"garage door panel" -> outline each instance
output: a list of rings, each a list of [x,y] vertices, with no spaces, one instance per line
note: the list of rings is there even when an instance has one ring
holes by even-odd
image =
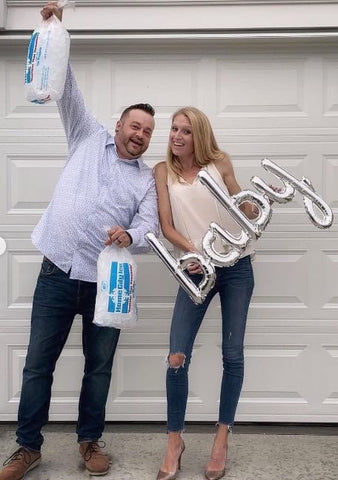
[[[8,176],[10,181],[9,190],[10,195],[8,209],[8,215],[41,215],[46,208],[52,196],[53,191],[64,166],[65,162],[64,156],[50,155],[42,155],[38,153],[34,155],[8,155]]]
[[[304,69],[306,58],[302,57],[298,58],[277,58],[266,55],[243,60],[242,56],[219,59],[217,66],[217,92],[218,118],[231,117],[247,120],[254,116],[261,121],[268,117],[271,126],[277,121],[283,123],[295,117],[299,119],[299,123],[303,123],[308,114],[304,100],[304,88],[305,74]]]
[[[322,279],[320,293],[321,291],[321,297],[322,309],[331,311],[330,310],[335,312],[338,319],[338,297],[337,284],[336,280],[338,277],[338,247],[333,249],[326,249],[322,251],[322,270],[320,278]]]
[[[6,257],[0,257],[2,267],[0,273],[1,284],[3,284],[0,307],[0,322],[3,327],[13,325],[12,321],[26,319],[26,324],[29,320],[31,307],[32,297],[34,291],[37,275],[40,270],[42,256],[33,248],[29,236],[25,239],[14,239],[4,235],[7,246]]]
[[[165,386],[163,380],[166,368],[165,361],[167,354],[167,346],[154,343],[145,346],[144,344],[134,345],[121,345],[117,353],[115,363],[115,373],[113,382],[116,387],[112,389],[111,396],[112,404],[134,403],[138,404],[141,397],[145,402],[150,401],[154,404],[159,403],[163,406],[163,399],[165,396]],[[136,379],[134,371],[138,371],[138,376]]]
[[[242,398],[240,404],[238,417],[246,417],[247,411],[253,409],[261,420],[268,419],[267,410],[273,412],[278,416],[289,415],[290,420],[298,417],[305,421],[313,415],[315,409],[322,410],[323,417],[335,414],[334,409],[327,403],[327,398],[332,396],[336,390],[336,382],[334,378],[337,363],[333,358],[329,359],[322,344],[331,337],[321,335],[319,343],[316,336],[307,336],[307,342],[301,341],[301,336],[297,335],[291,336],[283,334],[264,335],[259,339],[247,334],[246,343],[247,368]],[[310,374],[313,382],[316,386],[316,390],[312,388],[307,379]],[[255,382],[251,380],[256,377]]]
[[[157,129],[168,128],[168,119],[174,111],[184,105],[198,105],[199,95],[198,86],[199,66],[200,58],[195,58],[178,56],[174,57],[155,56],[149,57],[131,56],[127,58],[111,60],[111,104],[109,105],[112,119],[116,120],[124,109],[131,104],[143,101],[152,104],[156,110]]]
[[[101,113],[101,101],[105,98],[106,90],[104,83],[104,75],[101,76],[101,71],[104,72],[101,64],[96,55],[90,55],[82,56],[74,55],[71,59],[71,66],[76,79],[76,81],[82,93],[86,105],[96,118],[100,120],[99,117]]]
[[[256,281],[251,311],[251,315],[256,319],[263,318],[272,318],[279,319],[278,324],[283,325],[284,320],[291,320],[295,326],[298,320],[307,319],[333,320],[338,318],[337,303],[336,282],[333,280],[337,274],[337,250],[334,239],[325,244],[318,235],[312,238],[298,237],[285,238],[281,239],[263,238],[257,242],[256,253],[256,258],[253,263]],[[270,283],[266,282],[267,278],[273,279]]]
[[[338,56],[332,56],[330,57],[323,57],[323,101],[324,105],[323,111],[323,115],[327,117],[338,117],[338,92],[337,88],[338,80]]]
[[[82,375],[84,365],[81,342],[81,335],[73,332],[70,336],[59,360],[55,371],[54,378],[52,396],[52,409],[56,415],[64,411],[66,405],[67,412],[75,419],[77,412],[78,397],[80,392]],[[3,394],[0,417],[0,419],[15,419],[17,414],[18,405],[20,400],[22,377],[22,371],[25,363],[25,359],[27,351],[28,329],[26,334],[19,334],[9,333],[0,335],[0,341],[3,345],[4,361],[9,373],[8,382],[3,384],[1,390]],[[67,371],[67,375],[63,374]]]
[[[8,308],[14,311],[21,309],[30,310],[32,298],[35,286],[35,281],[41,266],[41,256],[34,253],[36,252],[27,252],[21,251],[19,252],[12,252],[9,256],[9,278],[11,281],[9,285],[8,298]]]
[[[24,88],[25,58],[21,56],[18,59],[15,55],[14,58],[2,60],[1,65],[2,76],[1,81],[2,86],[0,94],[2,109],[0,120],[0,128],[19,129],[28,129],[35,128],[41,125],[41,120],[45,121],[44,128],[48,126],[51,128],[56,127],[60,128],[60,122],[57,108],[55,104],[36,105],[25,100],[24,95]]]
[[[18,143],[4,144],[0,145],[0,155],[1,161],[0,165],[2,190],[3,200],[0,205],[0,224],[15,225],[21,224],[28,225],[35,225],[49,202],[56,184],[65,162],[66,146],[61,144],[54,145],[50,143],[47,145],[39,144],[36,137],[35,143]]]
[[[245,56],[240,55],[217,57],[217,67],[215,108],[214,113],[216,126],[225,125],[229,128],[254,128],[261,127],[271,128],[275,127],[280,128],[300,128],[317,127],[319,116],[324,127],[336,126],[335,119],[337,115],[337,56],[329,56],[323,60],[319,56],[309,55],[297,55],[295,48],[295,53],[290,56],[272,54]],[[319,95],[312,95],[315,90]]]
[[[6,413],[10,413],[14,414],[17,412],[17,408],[20,397],[22,374],[22,369],[24,365],[26,353],[26,339],[22,345],[18,336],[0,334],[0,341],[3,347],[3,361],[7,368],[7,370],[10,374],[8,377],[8,382],[3,384],[1,390],[2,401],[1,414]],[[22,334],[21,337],[23,339]]]
[[[269,250],[259,250],[257,253],[257,258],[255,262],[255,270],[256,280],[255,295],[253,304],[256,306],[271,306],[272,309],[276,308],[289,309],[287,308],[310,309],[311,298],[308,283],[303,281],[304,278],[308,278],[309,260],[310,252],[304,249],[293,249],[292,247],[288,250],[281,250],[277,251]],[[273,271],[273,281],[267,284],[264,280],[270,276]]]
[[[338,211],[338,200],[337,189],[338,167],[338,152],[335,154],[323,154],[323,171],[324,185],[323,194],[325,195],[325,199],[337,215]]]
[[[59,116],[58,109],[55,103],[47,103],[42,105],[38,105],[28,102],[24,96],[24,71],[26,58],[22,57],[19,59],[9,59],[2,61],[3,73],[1,82],[3,86],[0,93],[0,98],[2,97],[1,105],[3,105],[2,113],[0,117],[0,128],[19,129],[31,130],[32,129],[60,129],[63,137],[62,125]],[[95,59],[94,56],[90,62],[83,59],[74,59],[72,66],[76,75],[77,81],[85,97],[86,103],[91,110],[95,104],[95,93],[102,91],[99,84],[99,77],[94,75],[95,69]],[[39,136],[39,130],[32,135]]]
[[[330,363],[334,362],[336,366],[337,365],[338,357],[338,343],[335,339],[331,339],[331,341],[326,344],[322,344],[322,347],[330,358]],[[337,408],[338,402],[338,392],[337,385],[336,382],[330,392],[326,392],[327,396],[323,402],[323,404],[327,405],[336,406]]]
[[[137,272],[138,278],[148,279],[148,281],[141,282],[137,287],[137,295],[140,302],[149,303],[160,302],[158,303],[167,302],[172,302],[176,296],[178,284],[162,261],[155,255],[151,254],[149,255],[135,256],[138,270]],[[150,280],[156,278],[156,283]]]
[[[308,345],[303,344],[284,344],[277,334],[276,337],[277,341],[270,338],[271,344],[267,342],[259,344],[259,341],[253,345],[250,344],[250,334],[248,337],[245,356],[248,360],[246,379],[245,385],[243,391],[243,404],[258,404],[263,402],[273,404],[277,403],[284,404],[308,404],[303,391],[304,377],[302,370],[304,365],[301,359]],[[253,384],[251,379],[253,372],[259,379]]]

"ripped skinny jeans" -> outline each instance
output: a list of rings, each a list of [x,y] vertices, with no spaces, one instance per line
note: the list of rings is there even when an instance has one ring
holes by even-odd
[[[170,335],[170,354],[184,354],[184,360],[182,366],[168,367],[166,376],[167,398],[167,432],[176,432],[184,430],[184,422],[188,396],[188,373],[194,342],[199,329],[209,304],[217,292],[220,296],[222,319],[222,349],[223,369],[218,422],[232,427],[242,386],[244,373],[244,339],[247,315],[254,285],[253,273],[250,256],[246,256],[230,267],[216,267],[216,280],[215,285],[201,305],[195,305],[180,286],[177,296],[172,321]],[[200,282],[202,275],[190,275],[196,284]],[[201,380],[206,384],[214,379],[211,371],[210,376]]]

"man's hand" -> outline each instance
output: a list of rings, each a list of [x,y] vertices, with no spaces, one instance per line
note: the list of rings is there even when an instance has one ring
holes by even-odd
[[[127,247],[131,245],[131,238],[129,234],[121,227],[120,226],[116,226],[114,227],[113,227],[107,231],[108,237],[109,238],[105,241],[105,245],[110,245],[114,243],[117,246],[121,248]]]
[[[62,21],[62,17],[63,9],[58,7],[57,2],[49,2],[46,6],[45,5],[41,11],[41,14],[43,18],[43,20],[48,20],[53,14],[61,21]]]

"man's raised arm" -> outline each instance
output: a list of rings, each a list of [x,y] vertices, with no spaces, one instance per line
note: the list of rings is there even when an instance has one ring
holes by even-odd
[[[69,155],[71,155],[80,142],[98,130],[99,125],[96,119],[87,109],[81,92],[78,86],[69,63],[68,66],[63,95],[57,103],[61,119],[66,133],[68,144]],[[42,20],[47,20],[54,14],[61,22],[63,14],[63,9],[58,7],[57,2],[50,2],[41,10]]]

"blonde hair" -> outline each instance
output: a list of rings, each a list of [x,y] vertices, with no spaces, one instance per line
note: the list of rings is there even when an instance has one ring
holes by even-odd
[[[209,119],[204,113],[195,107],[188,106],[179,109],[172,115],[172,123],[178,115],[184,115],[189,121],[191,125],[193,140],[195,160],[196,165],[202,168],[212,162],[226,158],[227,154],[220,149],[215,138]],[[167,165],[168,171],[174,180],[180,181],[180,177],[182,170],[182,168],[178,157],[173,154],[169,143],[167,151]]]

